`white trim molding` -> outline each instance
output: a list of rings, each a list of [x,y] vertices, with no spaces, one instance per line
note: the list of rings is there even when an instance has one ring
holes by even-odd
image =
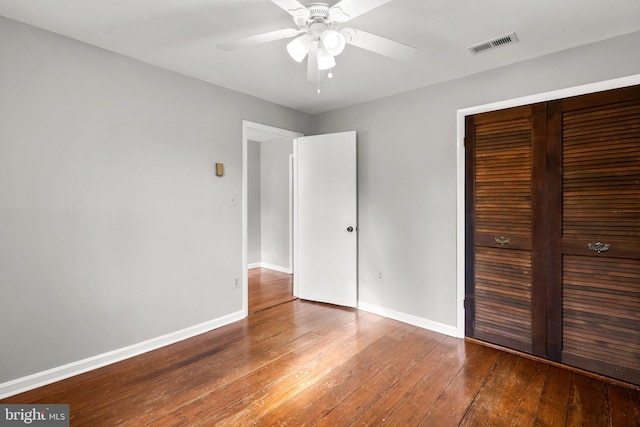
[[[138,343],[54,368],[0,384],[0,400],[8,397],[96,369],[172,344],[218,328],[245,318],[243,311],[238,311],[228,315]]]
[[[382,316],[416,326],[439,333],[450,336],[457,337],[457,327],[444,324],[412,315],[360,301],[358,303],[358,309]]]
[[[640,74],[551,91],[482,105],[465,108],[457,110],[457,239],[457,322],[457,337],[465,337],[465,312],[464,308],[465,288],[465,150],[464,146],[465,126],[465,116],[508,108],[560,99],[640,84]]]
[[[257,263],[248,264],[247,267],[248,269],[263,268],[280,272],[287,274],[292,274],[292,273],[291,269],[287,267],[279,266],[273,264],[261,262],[257,262]]]

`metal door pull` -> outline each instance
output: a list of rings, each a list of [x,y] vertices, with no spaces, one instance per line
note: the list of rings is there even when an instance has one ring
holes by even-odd
[[[504,246],[505,245],[509,243],[510,243],[510,238],[505,237],[503,236],[499,236],[501,237],[496,237],[494,238],[497,243]]]
[[[588,243],[588,245],[587,245],[589,249],[598,253],[600,253],[608,251],[611,247],[611,245],[605,243],[599,242],[594,243]]]

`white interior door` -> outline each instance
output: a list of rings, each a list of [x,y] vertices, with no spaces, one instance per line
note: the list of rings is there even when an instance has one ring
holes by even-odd
[[[296,193],[297,199],[295,258],[295,277],[298,298],[353,307],[357,306],[357,181],[356,158],[356,131],[312,136],[298,138],[294,148],[297,171]]]

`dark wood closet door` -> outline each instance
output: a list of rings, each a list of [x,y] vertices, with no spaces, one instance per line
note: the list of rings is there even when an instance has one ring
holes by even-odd
[[[546,337],[544,260],[540,244],[533,236],[545,236],[545,225],[542,215],[544,211],[545,130],[546,116],[544,103],[466,117],[466,173],[467,245],[466,332],[467,336],[543,356],[546,350]]]
[[[640,85],[621,89],[466,117],[466,313],[466,335],[640,385]]]
[[[549,297],[549,358],[640,385],[640,86],[561,100],[549,104],[548,141],[550,159],[555,159],[549,169],[550,197],[549,207],[552,220],[549,237],[550,266]]]

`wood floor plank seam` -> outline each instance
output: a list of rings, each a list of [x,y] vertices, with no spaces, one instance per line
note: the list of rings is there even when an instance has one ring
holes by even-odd
[[[363,373],[370,376],[385,367],[375,366],[375,357],[384,357],[385,352],[392,352],[396,350],[387,342],[395,339],[390,336],[396,331],[392,331],[359,353],[350,357],[342,363],[333,367],[325,379],[329,384],[323,384],[319,381],[297,395],[293,396],[278,407],[258,420],[255,425],[279,425],[283,423],[294,422],[304,417],[304,421],[310,421],[310,414],[312,410],[318,411],[323,402],[330,399],[334,407],[346,397],[339,392],[344,388],[349,389],[351,383],[363,381],[360,377]],[[312,394],[308,400],[303,400],[309,403],[303,407],[299,405],[300,399],[302,394]],[[327,393],[313,388],[322,388],[327,388]],[[339,384],[333,384],[342,377]],[[344,370],[348,370],[346,375],[342,375]],[[403,326],[397,329],[410,329]],[[326,398],[329,394],[335,398]],[[332,409],[329,408],[322,416]],[[279,407],[285,407],[282,411]],[[316,416],[316,420],[321,417]]]
[[[445,338],[426,354],[420,363],[416,365],[416,369],[413,370],[407,375],[403,377],[401,382],[399,378],[390,389],[386,390],[385,394],[377,401],[375,410],[369,410],[355,422],[366,425],[373,425],[385,421],[394,412],[402,398],[407,395],[408,391],[414,388],[424,377],[433,372],[433,366],[429,363],[425,363],[425,358],[428,362],[432,357],[440,358],[454,347],[453,343]],[[386,402],[384,406],[377,405],[382,401]]]
[[[446,354],[442,359],[438,361],[439,365],[422,379],[419,384],[416,391],[410,391],[411,395],[410,399],[414,409],[410,412],[416,412],[409,417],[402,413],[403,411],[402,406],[397,407],[393,414],[388,418],[392,419],[399,417],[400,421],[398,424],[403,423],[406,425],[420,424],[426,415],[435,405],[440,397],[469,360],[479,351],[480,347],[472,347],[468,349],[455,339],[457,345],[454,349],[459,356],[453,358]],[[405,399],[402,403],[406,403],[409,399]],[[419,397],[415,398],[418,393]]]
[[[390,333],[387,333],[379,339],[368,346],[360,352],[349,356],[340,362],[333,365],[313,382],[313,384],[309,384],[308,389],[312,388],[323,380],[332,378],[332,374],[341,369],[345,365],[349,364],[355,358],[361,355],[384,340]],[[280,425],[280,423],[274,424],[274,421],[266,422],[266,416],[256,422],[256,425]],[[300,395],[306,391],[306,390],[300,390],[299,393],[291,395],[287,402],[295,401]],[[271,415],[278,411],[277,407],[267,414],[267,416]],[[398,326],[402,328],[402,325]]]
[[[283,353],[278,356],[271,356],[265,360],[265,363],[254,367],[243,375],[235,378],[220,385],[214,389],[209,389],[206,394],[197,396],[199,399],[205,398],[224,389],[227,385],[233,381],[241,381],[245,378],[252,375],[261,370],[265,370],[278,363],[284,358],[290,356],[292,352],[301,350],[294,346],[292,349]],[[316,334],[319,336],[316,340],[321,338],[321,334],[317,334],[316,332],[310,332],[296,338],[297,339],[302,339],[310,334]],[[341,316],[337,319],[334,319],[334,321],[327,324],[331,325],[335,325],[335,321],[341,319],[348,317],[346,316]],[[303,349],[310,345],[314,345],[315,341],[303,345]],[[332,326],[330,330],[334,329]]]
[[[300,361],[292,351],[277,360],[272,362],[261,368],[253,370],[229,385],[233,389],[239,386],[242,388],[232,393],[238,396],[230,400],[228,404],[236,404],[265,391],[269,387],[273,387],[274,382],[283,381],[282,377],[272,379],[268,376],[273,368],[283,363],[287,366],[293,366]],[[317,342],[312,342],[308,343],[303,347],[294,351],[299,352],[307,352],[302,356],[303,360],[309,361],[313,361],[313,356],[322,351],[326,352],[330,349],[332,344],[339,345],[341,341],[334,339],[341,335],[343,329],[347,330],[351,327],[349,323],[338,328],[334,328],[326,335],[319,337]],[[242,395],[243,388],[242,387],[244,383],[255,386],[260,385],[255,391],[250,391],[248,395]],[[252,380],[255,377],[261,375],[263,371],[267,371],[267,376],[259,383]],[[217,422],[224,414],[217,412],[214,419],[207,419],[206,422]],[[211,406],[217,403],[208,398],[212,393],[208,393],[205,397]],[[230,392],[226,387],[218,391],[226,395]],[[380,321],[379,319],[366,317],[367,321],[374,322]]]
[[[329,425],[350,425],[355,424],[357,419],[379,402],[396,383],[402,380],[413,367],[424,359],[428,353],[432,351],[444,337],[438,334],[440,339],[433,338],[429,341],[405,350],[397,356],[388,369],[380,372],[370,379],[362,384],[359,388],[328,413],[326,417],[320,420],[314,425],[318,426]],[[367,390],[376,390],[376,386],[380,388],[373,400],[370,398],[363,403],[359,395],[370,396]],[[345,418],[344,413],[349,412],[348,408],[352,408],[350,418]],[[397,375],[392,375],[395,370],[399,371]],[[429,336],[434,337],[436,333],[431,333]]]
[[[451,406],[446,403],[453,401],[457,402],[458,400],[447,399],[450,393],[455,393],[456,382],[461,380],[462,375],[466,370],[470,370],[470,366],[474,356],[480,353],[488,353],[489,348],[479,347],[478,351],[466,358],[465,362],[452,378],[445,388],[423,417],[419,424],[421,426],[426,426],[435,423],[441,423],[452,422],[458,425],[466,414],[468,407],[460,414],[456,414]],[[483,383],[479,381],[476,387],[472,386],[473,390],[473,397],[469,399],[470,403],[474,399]],[[483,361],[489,361],[491,366],[488,370],[492,370],[499,356],[496,351],[496,358],[492,363],[490,358],[484,358]],[[473,377],[469,378],[465,377],[464,385],[473,384]],[[448,406],[448,410],[442,409],[438,413],[436,410],[440,407],[444,408]]]
[[[425,409],[424,414],[420,419],[417,425],[423,425],[429,422],[430,416],[429,416],[432,410],[440,399],[445,393],[448,388],[453,382],[457,376],[459,372],[464,369],[464,363],[450,379],[445,386],[435,398],[431,404]]]

